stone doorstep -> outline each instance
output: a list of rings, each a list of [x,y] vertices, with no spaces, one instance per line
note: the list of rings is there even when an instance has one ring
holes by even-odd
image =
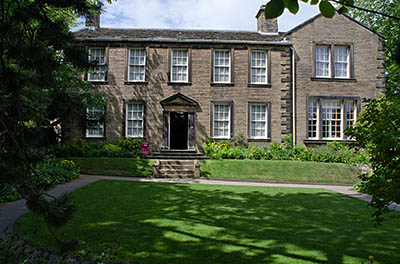
[[[199,165],[197,160],[157,160],[153,166],[153,177],[158,178],[171,178],[175,177],[184,178],[195,178],[200,177],[200,172]]]

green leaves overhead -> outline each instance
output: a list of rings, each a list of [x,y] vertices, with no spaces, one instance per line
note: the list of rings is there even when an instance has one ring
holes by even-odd
[[[299,8],[299,4],[297,0],[284,0],[284,3],[286,7],[292,14],[296,14],[298,12]]]
[[[270,19],[276,18],[282,15],[286,7],[292,14],[296,14],[299,10],[299,0],[270,0],[265,7],[265,18]],[[324,17],[331,18],[333,17],[336,11],[335,7],[327,0],[311,0],[310,5],[317,5],[319,2],[319,9],[321,13]],[[308,4],[309,0],[300,0]],[[345,13],[345,10],[341,10],[341,13]]]
[[[265,15],[266,19],[271,19],[279,17],[284,12],[285,6],[284,1],[282,0],[272,0],[266,4],[265,9]]]
[[[319,5],[319,9],[322,15],[327,18],[332,18],[335,14],[336,10],[328,0],[322,0]]]

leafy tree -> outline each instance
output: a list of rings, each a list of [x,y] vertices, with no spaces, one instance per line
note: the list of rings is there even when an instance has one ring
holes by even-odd
[[[85,50],[76,46],[73,35],[70,31],[71,23],[78,16],[99,11],[102,5],[101,0],[1,0],[0,5],[0,146],[0,184],[6,182],[12,182],[17,184],[19,191],[27,201],[28,207],[34,211],[43,215],[49,226],[57,227],[56,223],[65,223],[59,219],[69,219],[75,206],[71,202],[66,196],[49,201],[44,189],[32,175],[32,171],[36,164],[46,158],[48,145],[52,143],[50,135],[53,128],[67,118],[72,112],[81,113],[82,108],[95,104],[99,105],[103,102],[101,96],[91,93],[89,84],[82,80],[80,73],[89,67]]]
[[[372,174],[364,174],[360,176],[362,181],[361,185],[363,190],[372,195],[371,204],[375,210],[374,216],[378,224],[382,222],[384,213],[389,212],[390,205],[394,202],[400,204],[400,65],[400,6],[396,0],[322,0],[310,0],[311,5],[319,4],[320,13],[325,17],[331,18],[337,13],[348,13],[386,38],[386,87],[387,93],[375,99],[366,101],[366,106],[360,115],[354,129],[345,132],[357,139],[358,144],[369,152]],[[299,8],[298,0],[271,0],[266,4],[265,13],[266,18],[275,18],[280,16],[286,7],[293,14],[297,13]],[[308,3],[308,0],[300,0]]]
[[[354,9],[349,12],[351,16],[355,18],[362,23],[384,36],[386,40],[385,44],[386,64],[386,86],[387,94],[389,95],[400,92],[400,66],[400,52],[399,48],[400,44],[400,19],[396,19],[387,17],[382,17],[381,15],[372,13],[367,13],[361,10]],[[371,1],[369,0],[355,0],[356,5],[365,9],[379,10],[384,13],[391,14],[396,17],[400,17],[400,5],[398,1],[390,0]]]

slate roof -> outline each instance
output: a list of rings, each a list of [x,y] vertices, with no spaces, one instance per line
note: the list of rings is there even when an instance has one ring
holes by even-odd
[[[172,41],[176,40],[181,41],[216,41],[239,42],[247,41],[254,42],[260,41],[267,42],[281,41],[281,34],[265,34],[249,31],[241,31],[193,30],[158,29],[122,29],[98,28],[94,30],[85,28],[74,33],[77,40],[86,41],[121,41],[140,40],[144,41],[149,40],[168,41]]]

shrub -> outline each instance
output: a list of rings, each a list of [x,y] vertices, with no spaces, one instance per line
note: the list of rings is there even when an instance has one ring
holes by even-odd
[[[125,157],[140,157],[141,155],[141,145],[143,141],[144,143],[144,139],[140,138],[120,138],[118,141],[117,145],[122,149],[122,153],[123,152]]]
[[[46,189],[56,184],[61,184],[75,179],[79,177],[79,169],[73,161],[67,160],[59,160],[51,158],[39,163],[32,169],[31,174],[27,179],[30,184],[41,188]],[[16,200],[22,198],[18,191],[19,186],[14,184],[1,184],[0,187],[1,192],[0,198],[0,202],[7,202]]]
[[[52,147],[52,153],[57,157],[123,157],[129,157],[129,158],[141,156],[141,145],[144,139],[140,138],[120,138],[116,145],[108,142],[102,143],[90,143],[84,140],[75,140],[70,144],[57,144]]]
[[[108,157],[122,157],[123,155],[122,148],[116,145],[109,143],[105,144],[102,147],[105,151]]]
[[[351,148],[347,145],[336,142],[330,142],[325,145],[312,148],[309,148],[301,146],[293,146],[291,143],[291,137],[287,136],[282,144],[280,143],[274,142],[269,146],[262,149],[258,146],[251,146],[245,147],[233,146],[227,141],[216,142],[212,139],[208,139],[203,143],[204,154],[213,159],[241,159],[264,160],[295,160],[304,161],[327,162],[331,162],[351,164],[364,164],[367,160],[368,156],[364,150],[358,151]]]

